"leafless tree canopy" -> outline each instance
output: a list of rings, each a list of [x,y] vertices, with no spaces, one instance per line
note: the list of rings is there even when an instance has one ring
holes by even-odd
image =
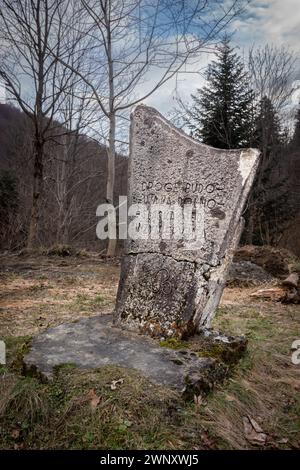
[[[146,100],[160,88],[180,73],[194,72],[196,62],[201,69],[201,52],[213,49],[230,22],[242,12],[247,0],[104,0],[1,0],[0,21],[0,79],[5,85],[8,97],[23,113],[18,141],[5,155],[2,167],[9,167],[7,155],[13,155],[14,162],[10,162],[18,176],[20,191],[26,201],[24,206],[23,235],[29,247],[46,242],[40,229],[46,230],[52,241],[68,242],[80,240],[84,233],[93,238],[95,207],[105,198],[107,202],[113,202],[124,186],[126,159],[119,156],[120,149],[127,153],[129,115],[131,108],[138,103]],[[278,112],[284,109],[292,93],[296,62],[295,54],[285,47],[265,46],[251,49],[249,53],[249,71],[253,88],[256,92],[258,100],[266,96]],[[114,255],[116,242],[111,240],[108,247],[108,255]],[[12,128],[4,136],[5,145],[16,130]],[[47,220],[46,210],[52,213],[51,225]],[[22,180],[20,172],[27,176]],[[92,200],[95,193],[98,199]]]
[[[287,103],[291,95],[295,90],[293,83],[295,76],[296,65],[297,57],[294,52],[287,47],[277,47],[273,45],[267,45],[263,47],[252,47],[249,52],[249,70],[252,81],[252,85],[257,94],[259,99],[267,97],[278,111],[282,110]]]
[[[71,8],[74,12],[71,23],[71,29],[82,38],[77,43],[78,48],[85,51],[85,65],[78,67],[67,63],[67,57],[59,56],[52,50],[53,56],[73,72],[90,87],[92,95],[106,119],[103,135],[107,147],[108,161],[107,188],[107,201],[113,202],[114,186],[116,142],[118,138],[117,131],[123,119],[128,119],[128,109],[147,98],[185,67],[189,66],[192,60],[199,57],[200,51],[213,41],[232,19],[239,13],[244,2],[239,0],[232,0],[225,5],[218,0],[193,0],[188,2],[163,0],[148,1],[142,0],[80,0],[80,8]],[[110,241],[107,254],[112,255],[115,249],[115,241]]]

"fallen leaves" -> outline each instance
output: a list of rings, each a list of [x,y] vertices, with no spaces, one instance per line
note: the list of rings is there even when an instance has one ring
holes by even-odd
[[[243,418],[244,432],[246,438],[251,444],[256,445],[265,445],[267,438],[267,436],[259,425],[252,417],[248,416],[247,416]]]
[[[11,433],[11,437],[14,439],[18,439],[20,435],[20,430],[18,429],[14,429]]]
[[[116,390],[118,385],[120,385],[124,383],[124,379],[122,378],[121,378],[117,380],[113,380],[110,385],[111,390]]]
[[[282,439],[278,440],[278,444],[287,444],[289,442],[288,438],[280,438]]]
[[[92,409],[93,410],[95,410],[100,402],[101,398],[97,395],[94,389],[92,389],[88,391],[87,398],[89,402]]]

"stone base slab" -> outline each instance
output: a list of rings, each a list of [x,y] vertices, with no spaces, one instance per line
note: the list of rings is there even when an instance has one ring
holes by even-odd
[[[166,386],[183,394],[186,398],[191,399],[196,395],[207,393],[212,389],[215,382],[224,378],[227,374],[228,370],[227,366],[216,360],[208,357],[199,357],[199,353],[186,349],[174,350],[160,346],[158,342],[138,334],[123,330],[113,325],[111,315],[82,318],[77,322],[60,325],[49,329],[34,338],[30,351],[24,358],[24,368],[27,373],[33,372],[51,380],[54,367],[62,364],[71,363],[76,365],[80,368],[98,368],[105,365],[114,365],[137,370],[155,384]]]

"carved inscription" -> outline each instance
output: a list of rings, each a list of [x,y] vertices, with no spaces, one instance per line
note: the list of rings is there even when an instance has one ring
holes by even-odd
[[[154,204],[177,204],[181,205],[190,204],[201,204],[209,209],[213,209],[224,206],[225,204],[226,193],[224,185],[220,182],[214,183],[208,183],[204,181],[190,182],[186,182],[178,181],[174,182],[148,181],[143,181],[133,193],[133,203]]]
[[[215,149],[195,141],[176,128],[153,109],[139,105],[132,113],[131,146],[129,161],[129,180],[128,191],[129,197],[128,226],[128,241],[125,246],[126,258],[123,265],[115,315],[116,323],[130,329],[154,336],[184,338],[192,334],[200,327],[208,327],[219,302],[226,280],[226,275],[234,250],[237,245],[242,225],[240,218],[253,181],[258,163],[258,152],[250,149],[232,150]]]
[[[173,287],[169,270],[165,268],[162,268],[155,273],[152,282],[152,289],[153,293],[157,294],[158,293],[162,293],[166,295],[170,295],[173,291]]]

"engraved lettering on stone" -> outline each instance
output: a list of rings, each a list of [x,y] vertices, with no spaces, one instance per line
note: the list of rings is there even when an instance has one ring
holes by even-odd
[[[249,193],[259,161],[259,152],[253,149],[235,150],[222,150],[203,145],[174,127],[154,109],[141,105],[133,111],[131,125],[131,151],[129,159],[129,198],[132,203],[144,203],[151,214],[152,204],[166,204],[170,209],[176,205],[193,219],[190,229],[180,232],[179,236],[164,240],[164,229],[162,216],[157,226],[158,236],[140,240],[127,239],[115,312],[115,323],[131,330],[145,332],[155,336],[172,336],[183,338],[194,333],[198,328],[210,326],[214,312],[218,305],[226,280],[226,274],[243,226],[241,218],[245,202]],[[179,225],[171,214],[171,236]],[[193,230],[202,235],[195,239],[190,237]],[[155,318],[155,329],[149,320]],[[197,219],[199,205],[201,210]]]
[[[171,283],[170,276],[168,269],[163,268],[159,270],[154,274],[154,279],[152,285],[152,291],[155,293],[162,293],[166,295],[170,295],[172,291],[173,287]]]

